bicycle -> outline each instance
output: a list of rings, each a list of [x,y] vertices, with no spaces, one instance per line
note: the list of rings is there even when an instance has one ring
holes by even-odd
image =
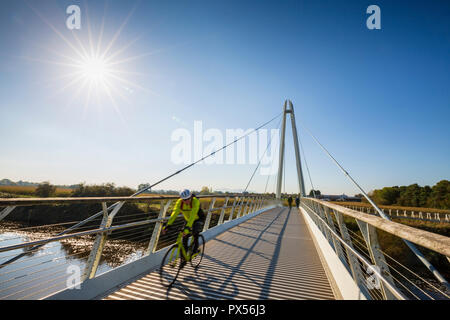
[[[180,231],[177,238],[176,243],[169,247],[162,260],[159,272],[160,274],[160,280],[163,286],[167,287],[171,287],[176,280],[181,269],[189,262],[193,268],[197,269],[200,264],[204,254],[205,244],[205,240],[201,233],[198,237],[198,249],[196,253],[192,253],[194,244],[191,228],[184,226]],[[188,244],[188,250],[185,249],[183,245],[183,236],[186,236],[190,238],[190,244]],[[184,235],[184,230],[189,229],[189,234]],[[180,252],[184,260],[180,258]]]

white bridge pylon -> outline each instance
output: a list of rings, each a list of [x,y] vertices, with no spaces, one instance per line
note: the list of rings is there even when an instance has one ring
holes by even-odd
[[[296,160],[297,174],[298,178],[299,190],[300,197],[304,197],[306,196],[301,162],[297,132],[293,105],[290,100],[286,100],[284,104],[283,111],[283,115],[281,133],[280,139],[279,158],[279,164],[277,181],[276,198],[281,200],[281,190],[283,175],[284,156],[285,148],[286,117],[290,113],[292,131],[293,135],[294,145]]]

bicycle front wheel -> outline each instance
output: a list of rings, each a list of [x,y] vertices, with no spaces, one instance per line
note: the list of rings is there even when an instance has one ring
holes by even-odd
[[[160,278],[161,282],[165,287],[169,287],[173,285],[177,278],[180,270],[180,259],[179,255],[181,254],[178,249],[178,245],[174,244],[169,249],[165,254],[161,264],[159,272],[160,272]]]
[[[200,264],[204,254],[205,246],[205,240],[203,236],[204,235],[199,235],[198,238],[198,250],[196,253],[192,253],[193,247],[193,243],[191,244],[189,252],[192,254],[191,261],[190,260],[192,267],[197,268]]]

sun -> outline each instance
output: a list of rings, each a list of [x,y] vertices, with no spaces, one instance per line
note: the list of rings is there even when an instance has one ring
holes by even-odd
[[[107,79],[109,75],[111,75],[112,70],[108,65],[105,59],[102,59],[101,57],[91,56],[93,57],[88,57],[81,61],[81,63],[79,66],[80,72],[82,77],[86,80],[93,83],[104,83]]]
[[[87,27],[84,32],[59,30],[35,8],[33,10],[54,32],[67,47],[59,47],[55,49],[49,46],[45,48],[51,55],[42,59],[30,58],[30,60],[58,66],[57,75],[49,82],[56,84],[55,88],[52,93],[54,97],[62,95],[66,98],[66,107],[82,106],[84,112],[91,106],[101,110],[109,106],[115,109],[119,116],[123,117],[120,109],[124,103],[130,106],[136,88],[151,94],[156,94],[152,91],[140,85],[135,78],[147,75],[141,72],[142,68],[136,70],[137,66],[133,62],[154,53],[150,52],[130,56],[129,50],[132,45],[136,43],[140,36],[122,42],[121,46],[117,47],[117,41],[131,17],[138,6],[134,6],[117,30],[110,35],[110,40],[105,42],[103,36],[107,34],[105,27],[106,3],[105,4],[105,13],[102,18],[100,28],[96,36],[92,30],[88,12],[86,21]]]

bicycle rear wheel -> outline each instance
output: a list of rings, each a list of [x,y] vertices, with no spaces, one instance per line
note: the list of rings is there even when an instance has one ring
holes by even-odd
[[[197,253],[192,254],[194,243],[193,245],[193,242],[190,246],[189,251],[191,255],[192,253],[191,264],[191,266],[195,268],[197,268],[200,264],[204,254],[205,246],[205,240],[203,236],[204,235],[199,235],[198,240],[198,253]]]
[[[182,254],[178,252],[178,244],[173,244],[165,254],[161,264],[159,272],[160,274],[160,279],[162,286],[169,287],[173,285],[177,278],[180,270],[180,262],[181,260],[179,256]]]

